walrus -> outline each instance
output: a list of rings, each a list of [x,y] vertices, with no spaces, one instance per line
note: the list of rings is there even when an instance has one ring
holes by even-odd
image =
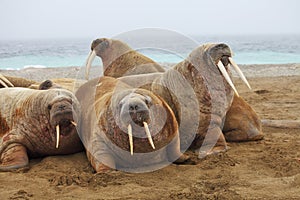
[[[80,87],[76,94],[82,109],[81,132],[81,138],[85,147],[87,152],[87,156],[96,172],[102,172],[111,168],[115,169],[119,169],[131,172],[140,172],[151,171],[171,163],[171,162],[180,163],[186,161],[188,157],[181,154],[180,149],[177,121],[171,109],[165,101],[148,90],[131,87],[116,79],[111,77],[100,77],[89,81]]]
[[[28,157],[32,158],[51,155],[69,154],[78,152],[84,149],[78,135],[76,126],[80,121],[81,112],[79,103],[72,93],[64,89],[37,90],[25,88],[13,87],[15,88],[4,88],[0,89],[0,122],[1,126],[0,133],[0,171],[8,171],[20,168],[27,167],[29,163]]]
[[[11,81],[6,78],[8,77],[6,77],[0,73],[0,86],[1,88],[6,87],[4,88],[13,87],[15,86],[11,83]]]
[[[92,63],[96,56],[98,56],[102,59],[103,67],[103,72],[104,76],[108,76],[118,78],[127,75],[142,74],[156,72],[165,72],[164,68],[151,59],[138,52],[134,50],[122,41],[113,39],[105,38],[101,38],[93,41],[91,45],[91,51],[87,59],[86,68],[86,79],[88,80],[89,75],[89,71]]]

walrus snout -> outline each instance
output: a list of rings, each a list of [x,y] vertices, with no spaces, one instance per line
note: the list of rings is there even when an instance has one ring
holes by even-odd
[[[146,103],[140,100],[132,99],[134,100],[130,101],[129,106],[128,104],[129,113],[133,122],[138,125],[142,127],[144,126],[143,123],[144,122],[145,122],[149,123],[150,119],[150,113],[148,108],[146,104]]]
[[[65,136],[71,135],[72,133],[76,132],[76,128],[77,124],[78,123],[74,122],[78,120],[76,115],[73,111],[72,103],[67,99],[65,100],[53,103],[48,105],[48,109],[50,110],[50,121],[52,128],[55,128],[56,132],[56,148],[60,147],[59,146],[59,143],[60,137]]]
[[[227,71],[228,68],[228,64],[230,63],[229,58],[230,57],[225,55],[223,56],[222,56],[220,60],[225,67]]]
[[[135,124],[141,127],[145,126],[144,125],[144,122],[149,123],[151,122],[150,115],[149,107],[150,103],[150,97],[145,97],[141,95],[131,94],[130,95],[125,97],[120,103],[121,110],[120,111],[121,118],[124,124],[128,125],[129,124],[133,122]]]

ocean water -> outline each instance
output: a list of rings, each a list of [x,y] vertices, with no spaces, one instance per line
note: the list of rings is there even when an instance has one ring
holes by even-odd
[[[228,44],[234,52],[234,58],[237,63],[242,64],[273,64],[300,63],[300,35],[280,35],[222,36],[202,36],[198,35],[189,37],[194,41],[171,36],[163,37],[148,35],[144,38],[139,36],[139,39],[132,38],[127,38],[124,35],[116,38],[121,39],[142,53],[158,62],[167,63],[175,63],[179,62],[197,46],[209,42],[222,42]],[[85,39],[55,39],[8,41],[0,41],[0,69],[20,69],[30,67],[53,67],[76,66],[84,66],[86,61],[87,56],[90,50],[90,43],[95,38],[87,38]],[[101,65],[101,59],[96,59],[93,64],[96,65]]]

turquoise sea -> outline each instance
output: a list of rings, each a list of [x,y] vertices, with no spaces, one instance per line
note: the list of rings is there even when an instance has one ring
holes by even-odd
[[[175,37],[161,38],[156,36],[152,38],[149,34],[146,40],[142,40],[124,39],[129,45],[158,62],[167,63],[176,63],[180,61],[198,45],[210,42],[221,42],[229,44],[234,53],[234,58],[238,64],[273,64],[300,63],[300,35],[275,35],[225,36],[189,36],[194,40],[196,44],[188,45],[182,40]],[[85,65],[86,58],[90,50],[90,44],[94,38],[87,38],[83,39],[45,39],[0,41],[0,69],[20,69],[28,67],[53,67],[76,66],[81,66]],[[95,60],[94,65],[102,64],[100,59]],[[136,44],[141,41],[151,41],[147,44]]]

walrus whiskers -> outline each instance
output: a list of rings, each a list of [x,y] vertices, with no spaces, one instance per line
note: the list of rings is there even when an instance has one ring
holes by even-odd
[[[5,87],[7,87],[7,84],[11,86],[11,87],[15,87],[14,86],[6,77],[1,74],[0,75],[0,83]]]
[[[131,155],[133,155],[133,142],[132,127],[130,123],[128,126],[128,134],[129,138],[130,150]]]
[[[86,64],[86,66],[85,77],[87,81],[89,78],[89,74],[92,63],[94,60],[96,56],[96,54],[95,50],[94,50],[90,52],[87,59]]]
[[[145,122],[143,122],[145,130],[146,133],[148,138],[149,142],[153,149],[155,149],[155,148],[152,138],[151,134],[149,130],[148,124]]]
[[[231,80],[231,79],[224,66],[222,62],[220,60],[217,65],[222,74],[228,83],[232,88],[238,97],[239,97],[239,95],[232,81]]]
[[[72,125],[73,124],[75,126],[77,126],[77,123],[73,121],[70,121]]]
[[[229,59],[228,57],[230,63],[241,78],[243,82],[247,85],[247,86],[251,91],[251,87],[243,73],[238,66],[230,56]]]
[[[58,148],[59,144],[60,130],[59,125],[56,126],[56,131],[57,135],[56,138],[57,136],[56,141],[56,148]]]

